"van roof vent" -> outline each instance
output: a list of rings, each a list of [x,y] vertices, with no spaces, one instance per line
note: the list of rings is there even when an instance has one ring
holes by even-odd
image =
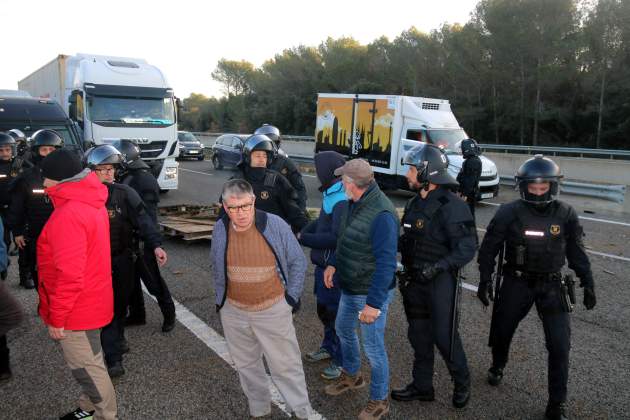
[[[108,60],[107,63],[111,66],[117,67],[132,68],[139,68],[138,64],[132,62],[120,61]]]
[[[422,105],[422,109],[433,110],[439,110],[440,106],[440,104],[438,103],[429,103],[423,102]]]

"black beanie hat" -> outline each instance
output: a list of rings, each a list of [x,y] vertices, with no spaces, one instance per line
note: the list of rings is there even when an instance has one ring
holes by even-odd
[[[80,157],[75,152],[62,148],[54,151],[45,157],[42,162],[41,167],[43,177],[56,181],[59,181],[70,178],[81,172],[83,168]]]

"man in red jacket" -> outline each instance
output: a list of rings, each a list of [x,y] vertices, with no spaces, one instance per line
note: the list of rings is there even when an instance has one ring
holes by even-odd
[[[117,419],[117,408],[114,388],[105,367],[100,341],[100,328],[108,324],[113,318],[113,301],[108,214],[105,205],[108,194],[107,189],[89,169],[83,170],[79,156],[67,149],[60,149],[48,155],[42,163],[42,171],[46,193],[54,206],[54,210],[41,233],[37,243],[37,257],[40,286],[38,290],[40,299],[39,312],[41,318],[48,327],[50,337],[60,343],[64,357],[74,377],[82,388],[78,409],[66,415],[60,419]]]

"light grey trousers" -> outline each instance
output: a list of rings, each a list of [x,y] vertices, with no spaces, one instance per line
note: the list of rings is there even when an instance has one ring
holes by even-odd
[[[250,415],[257,417],[271,413],[271,397],[269,380],[263,362],[263,354],[269,368],[271,377],[287,405],[289,412],[293,411],[298,418],[306,419],[313,413],[308,396],[300,351],[293,324],[292,310],[284,298],[264,311],[249,312],[236,308],[227,301],[220,311],[221,320],[228,349],[236,367],[242,388],[248,399]]]

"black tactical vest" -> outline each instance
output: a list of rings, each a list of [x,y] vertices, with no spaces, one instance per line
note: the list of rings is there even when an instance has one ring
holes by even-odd
[[[567,215],[563,207],[552,204],[552,208],[548,215],[537,215],[522,202],[515,208],[517,228],[520,235],[507,238],[506,253],[506,262],[508,266],[520,271],[535,273],[555,273],[560,271],[565,264],[566,248],[566,225]]]
[[[30,168],[29,173],[25,173],[24,180],[28,194],[26,204],[26,220],[28,227],[28,236],[31,238],[37,238],[41,232],[48,219],[53,212],[54,208],[48,196],[44,194],[43,178],[39,167]]]
[[[107,184],[109,195],[106,204],[109,217],[110,229],[110,236],[111,254],[114,256],[118,255],[127,250],[133,248],[133,227],[130,221],[130,215],[128,214],[127,195],[125,190],[117,187],[115,184]]]
[[[433,234],[438,227],[438,217],[441,207],[449,202],[449,198],[445,196],[441,196],[436,199],[428,198],[430,200],[424,208],[417,206],[420,202],[421,198],[417,196],[410,200],[406,205],[402,220],[403,232],[401,239],[401,249],[402,263],[408,271],[416,271],[421,270],[422,266],[427,263],[435,263],[449,253],[451,253],[447,243],[440,243]]]
[[[285,220],[287,216],[285,213],[283,208],[280,204],[280,200],[286,199],[280,195],[280,190],[277,186],[277,180],[278,174],[274,171],[267,170],[264,177],[260,180],[251,178],[247,180],[252,186],[256,200],[255,205],[257,209],[277,215]]]
[[[12,170],[12,161],[0,161],[0,209],[4,209],[10,202],[9,185],[13,177]]]

